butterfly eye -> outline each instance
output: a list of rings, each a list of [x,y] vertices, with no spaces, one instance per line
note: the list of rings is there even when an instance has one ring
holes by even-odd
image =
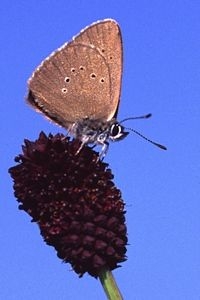
[[[128,135],[129,133],[124,131],[124,127],[117,123],[115,123],[111,125],[110,130],[110,134],[109,138],[114,141],[114,140],[118,140],[122,139]]]
[[[117,124],[113,124],[111,127],[110,132],[111,136],[115,138],[119,137],[117,136],[120,135],[121,130],[121,126],[120,126]]]

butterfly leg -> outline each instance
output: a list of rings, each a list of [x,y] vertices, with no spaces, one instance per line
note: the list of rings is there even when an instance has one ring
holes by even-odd
[[[88,136],[84,136],[81,141],[81,145],[80,146],[76,152],[75,156],[76,155],[79,154],[85,144],[88,144],[89,140],[89,137]]]
[[[100,158],[103,162],[103,160],[107,152],[109,147],[109,144],[106,140],[103,144],[102,148],[99,154],[99,160]]]

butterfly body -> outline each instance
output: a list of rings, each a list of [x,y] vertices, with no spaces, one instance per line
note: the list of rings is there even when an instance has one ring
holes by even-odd
[[[104,153],[110,140],[118,140],[126,136],[129,133],[124,132],[124,127],[119,124],[116,120],[120,98],[122,67],[122,40],[120,28],[116,21],[108,19],[97,22],[87,27],[74,37],[71,42],[65,44],[44,60],[34,72],[28,82],[29,90],[27,100],[35,109],[41,112],[51,120],[66,128],[74,137],[78,139],[84,144],[99,144],[103,146],[102,151]]]

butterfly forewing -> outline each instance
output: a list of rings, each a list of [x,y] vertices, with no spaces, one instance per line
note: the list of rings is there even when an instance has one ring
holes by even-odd
[[[121,33],[120,28],[116,21],[112,20],[106,20],[95,23],[81,32],[76,38],[75,36],[75,41],[81,43],[87,43],[94,46],[99,52],[103,57],[108,67],[109,73],[110,94],[110,98],[106,96],[106,101],[104,98],[104,104],[108,107],[106,119],[109,120],[113,117],[119,104],[121,87],[121,80],[123,64],[123,50]]]

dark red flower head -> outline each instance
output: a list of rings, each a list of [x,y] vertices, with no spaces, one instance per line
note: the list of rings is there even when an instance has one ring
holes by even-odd
[[[25,146],[23,146],[23,154],[18,155],[15,160],[19,164],[10,168],[9,171],[14,181],[14,187],[15,195],[18,200],[20,209],[26,211],[39,226],[42,235],[47,244],[51,245],[56,249],[58,257],[71,264],[75,272],[81,276],[86,272],[95,277],[97,277],[100,271],[104,268],[112,270],[119,266],[118,264],[125,260],[126,247],[127,243],[124,204],[121,198],[121,192],[114,186],[112,173],[107,164],[98,159],[98,154],[90,148],[86,146],[77,154],[80,145],[77,140],[72,141],[60,134],[47,136],[43,132],[35,142],[25,140]]]

